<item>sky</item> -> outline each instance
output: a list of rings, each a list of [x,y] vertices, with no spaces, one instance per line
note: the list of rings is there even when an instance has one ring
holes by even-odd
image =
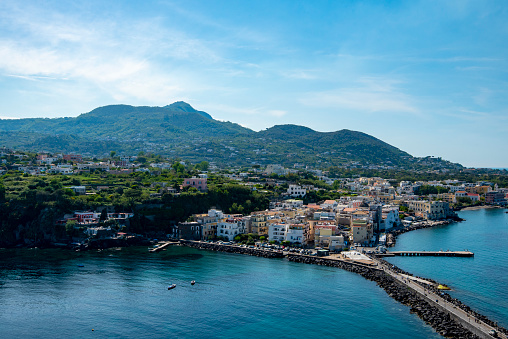
[[[50,1],[0,0],[0,118],[55,117],[74,117],[98,107],[113,104],[161,106],[182,100],[220,120],[234,122],[257,131],[279,124],[299,124],[324,132],[346,129],[367,133],[415,156],[435,156],[470,167],[508,167],[508,2],[503,0],[348,1],[240,0]]]

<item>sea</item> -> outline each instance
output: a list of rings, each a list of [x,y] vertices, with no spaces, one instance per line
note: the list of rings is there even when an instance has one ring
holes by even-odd
[[[57,249],[0,249],[0,338],[246,338],[323,338],[441,338],[431,327],[409,312],[409,308],[396,302],[374,283],[354,274],[340,269],[295,263],[282,259],[267,259],[242,255],[221,253],[176,246],[158,253],[148,253],[146,246],[83,252],[73,252]],[[395,250],[470,250],[476,253],[474,258],[395,257],[389,261],[417,275],[434,279],[452,287],[452,295],[504,326],[508,327],[508,214],[498,209],[459,212],[466,221],[445,226],[410,232],[399,236]],[[169,284],[177,284],[176,288],[168,290]]]

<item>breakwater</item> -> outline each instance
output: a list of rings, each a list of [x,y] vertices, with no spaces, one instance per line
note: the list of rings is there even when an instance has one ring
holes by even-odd
[[[375,259],[383,266],[389,268],[393,272],[397,274],[409,276],[425,280],[433,284],[426,284],[417,280],[412,281],[419,285],[427,291],[435,295],[439,295],[440,298],[449,303],[460,309],[470,315],[470,317],[486,324],[496,329],[499,333],[503,333],[508,338],[508,330],[500,326],[495,322],[490,319],[486,316],[479,313],[473,310],[468,306],[462,303],[459,299],[451,297],[448,293],[438,289],[437,287],[439,283],[437,281],[427,278],[417,276],[410,273],[397,267],[386,261],[378,257]]]
[[[184,240],[179,240],[182,245],[199,249],[203,249],[207,250],[248,255],[266,258],[283,258],[284,256],[283,251],[271,251],[254,248],[236,246],[220,244],[204,242]]]
[[[427,294],[422,293],[400,281],[399,274],[413,275],[385,262],[382,268],[367,265],[347,260],[342,260],[273,251],[246,247],[194,241],[180,241],[182,245],[199,249],[241,254],[269,258],[286,258],[290,261],[294,262],[319,265],[338,268],[361,275],[365,279],[376,282],[391,298],[411,308],[409,312],[414,313],[441,335],[448,338],[485,338],[490,337],[480,330],[480,322],[490,325],[504,335],[507,331],[486,317],[473,311],[458,300],[450,297],[447,293],[442,292],[433,287],[420,282],[417,283],[422,286],[430,293],[434,293],[436,297],[435,303]],[[448,309],[439,304],[439,299],[452,303],[462,310],[470,314],[474,324],[466,322]],[[381,258],[375,260],[380,263],[384,262]],[[389,272],[385,271],[389,266]]]
[[[304,256],[292,255],[286,257],[291,261],[309,264],[313,264],[340,268],[360,275],[366,279],[374,282],[384,290],[393,299],[405,305],[410,307],[410,312],[416,314],[424,321],[433,328],[441,335],[448,338],[480,338],[464,327],[451,317],[449,313],[442,310],[430,304],[421,297],[418,293],[404,285],[383,271],[377,269],[337,260]]]

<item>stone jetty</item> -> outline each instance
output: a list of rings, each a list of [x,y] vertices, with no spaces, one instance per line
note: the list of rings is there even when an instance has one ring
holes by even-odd
[[[196,241],[180,240],[180,243],[185,246],[190,247],[201,249],[231,253],[242,254],[261,257],[268,258],[283,258],[284,256],[283,251],[269,251],[255,248],[243,247],[233,245],[229,245]]]
[[[182,245],[194,248],[249,255],[267,258],[286,258],[290,261],[294,262],[340,268],[360,275],[366,279],[375,282],[393,299],[409,307],[411,313],[414,313],[441,335],[448,338],[491,338],[488,330],[495,329],[500,338],[508,338],[508,331],[484,316],[474,311],[449,295],[437,289],[437,283],[430,279],[424,279],[432,285],[422,282],[423,278],[416,279],[411,281],[406,277],[414,275],[404,271],[380,258],[371,257],[377,265],[368,265],[350,260],[345,260],[327,257],[319,257],[246,247],[196,241],[188,241],[180,240]]]

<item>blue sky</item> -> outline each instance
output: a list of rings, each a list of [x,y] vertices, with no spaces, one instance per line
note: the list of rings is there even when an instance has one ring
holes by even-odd
[[[256,130],[289,123],[304,125],[319,131],[356,130],[370,134],[416,156],[433,155],[471,167],[508,167],[508,2],[483,0],[475,1],[298,1],[294,0],[218,1],[19,1],[1,0],[0,8],[0,118],[76,116],[100,106],[121,103],[135,105],[162,106],[181,99],[221,120],[231,121]]]

